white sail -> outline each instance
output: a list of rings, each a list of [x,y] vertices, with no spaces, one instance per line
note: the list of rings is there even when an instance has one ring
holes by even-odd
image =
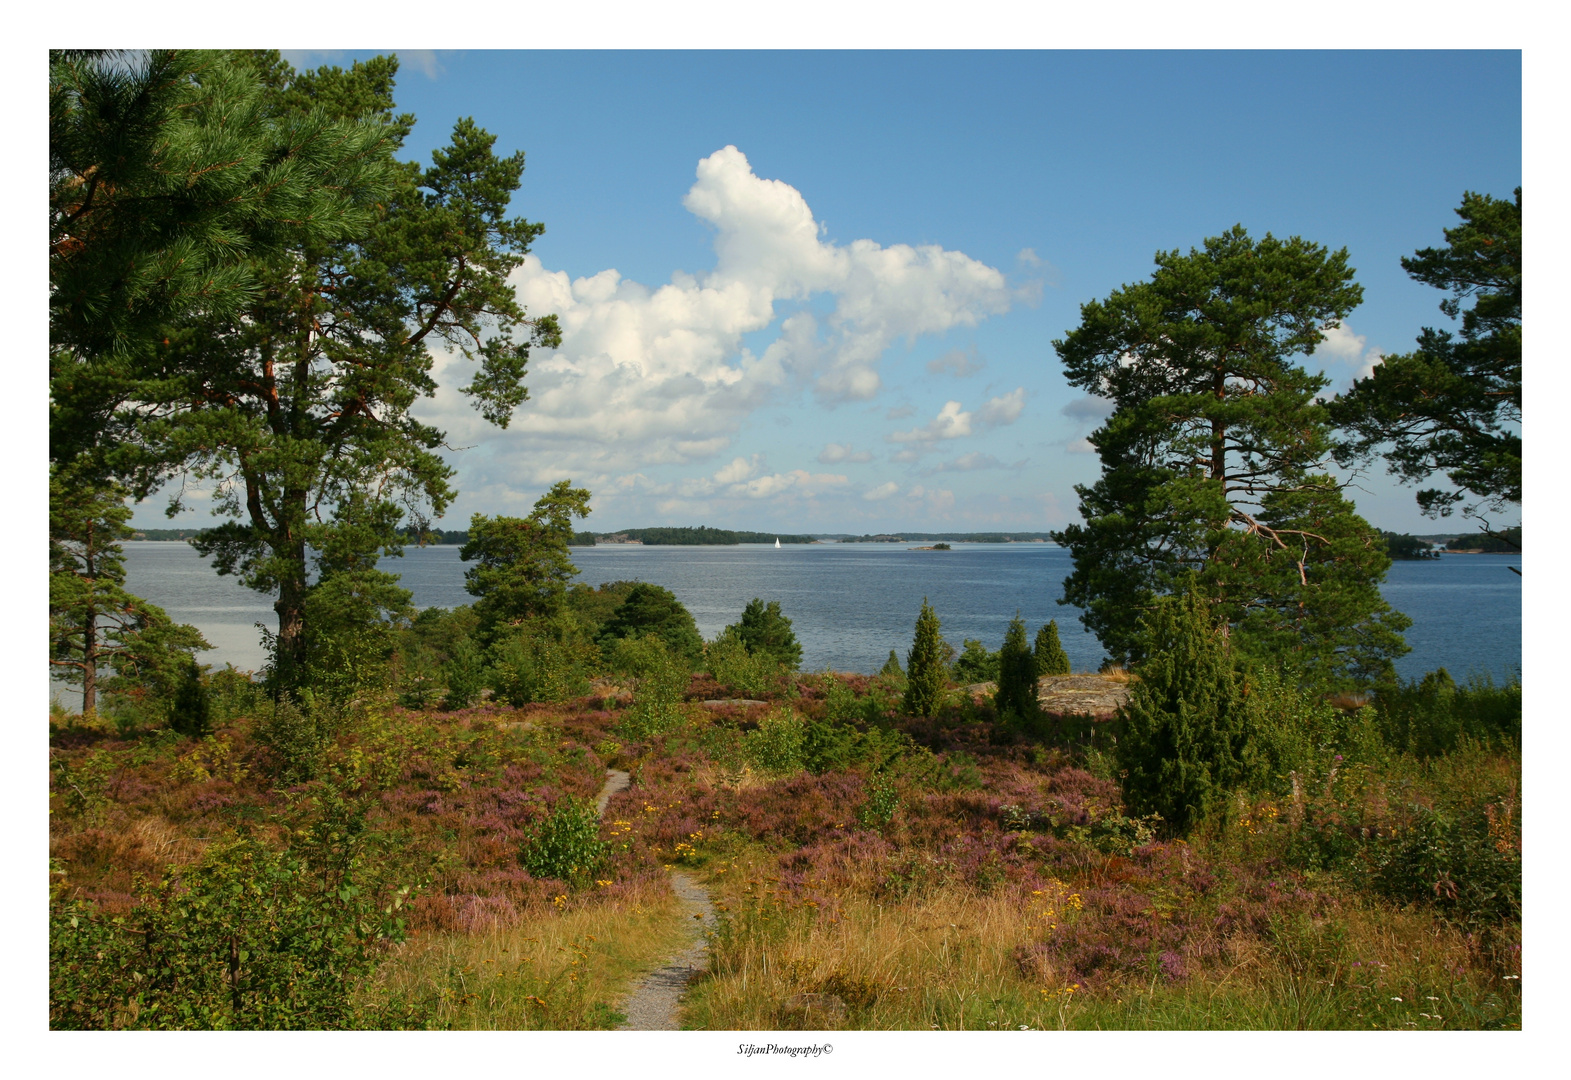
[[[776,538],[774,546],[777,550],[781,548],[780,540]]]

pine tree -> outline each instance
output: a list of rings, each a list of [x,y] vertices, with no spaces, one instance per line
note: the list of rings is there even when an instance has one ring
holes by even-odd
[[[801,663],[801,649],[793,630],[791,620],[783,615],[778,601],[770,601],[767,605],[759,598],[755,598],[747,604],[740,621],[734,628],[750,654],[767,656],[789,671],[795,671]]]
[[[902,702],[902,710],[910,715],[931,716],[936,710],[947,685],[947,679],[943,643],[939,633],[941,622],[925,598],[915,628],[913,643],[907,658],[907,687]]]
[[[210,647],[195,627],[173,623],[162,609],[126,592],[122,541],[132,534],[126,523],[131,514],[123,487],[96,481],[93,469],[58,465],[51,469],[50,494],[49,662],[54,676],[82,686],[84,714],[96,712],[103,667],[116,673],[110,690],[139,686],[162,698],[170,692],[191,652]]]
[[[891,649],[887,660],[878,674],[882,676],[893,676],[904,677],[904,672],[901,666],[897,653],[895,649]]]
[[[1025,625],[1018,613],[1010,623],[999,653],[999,673],[995,704],[1001,718],[1012,718],[1018,722],[1031,723],[1037,714],[1037,679],[1035,659],[1028,645]]]
[[[198,85],[234,82],[260,153],[246,159],[269,185],[296,179],[299,197],[275,213],[233,222],[233,241],[246,250],[249,293],[243,304],[198,309],[164,327],[124,364],[78,356],[79,368],[57,365],[51,393],[70,433],[115,446],[116,468],[140,497],[176,478],[215,481],[214,512],[224,523],[200,533],[195,546],[222,572],[275,599],[277,672],[286,680],[314,677],[308,599],[335,574],[354,574],[354,591],[385,590],[394,577],[376,568],[379,557],[400,553],[405,515],[440,517],[455,496],[442,433],[411,410],[436,391],[433,357],[450,348],[475,363],[473,378],[460,388],[487,422],[504,427],[528,395],[523,381],[531,349],[561,343],[555,318],[526,316],[509,278],[544,227],[508,214],[524,168],[523,154],[497,154],[494,138],[470,120],[459,120],[425,167],[397,159],[415,118],[394,112],[395,57],[298,73],[275,52],[204,54]],[[168,485],[175,510],[190,483]],[[298,160],[260,154],[268,148],[298,153]]]
[[[1037,676],[1062,675],[1072,674],[1071,662],[1061,644],[1055,620],[1051,620],[1040,629],[1035,639],[1033,654]]]
[[[1140,623],[1141,644],[1146,658],[1137,668],[1138,679],[1122,712],[1124,730],[1116,745],[1116,760],[1123,776],[1123,799],[1132,813],[1159,813],[1172,831],[1185,832],[1231,791],[1260,779],[1253,734],[1255,729],[1226,636],[1201,596],[1192,591],[1181,596],[1160,598]]]
[[[1326,407],[1319,399],[1329,380],[1301,363],[1362,299],[1345,250],[1333,252],[1300,238],[1255,240],[1236,226],[1194,251],[1158,253],[1151,280],[1129,285],[1081,307],[1081,325],[1054,344],[1070,383],[1113,404],[1108,421],[1089,436],[1103,465],[1097,484],[1077,487],[1083,521],[1052,534],[1074,559],[1062,602],[1080,607],[1082,621],[1116,662],[1140,661],[1138,619],[1159,598],[1197,587],[1230,627],[1239,654],[1273,665],[1292,664],[1313,679],[1336,685],[1390,676],[1392,659],[1408,651],[1400,635],[1411,621],[1388,606],[1378,588],[1391,562],[1381,536],[1357,514],[1330,470],[1333,445]]]

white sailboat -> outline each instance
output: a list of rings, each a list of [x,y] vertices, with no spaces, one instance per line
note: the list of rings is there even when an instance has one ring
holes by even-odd
[[[780,549],[781,545],[779,540],[777,537],[774,544],[775,549]]]

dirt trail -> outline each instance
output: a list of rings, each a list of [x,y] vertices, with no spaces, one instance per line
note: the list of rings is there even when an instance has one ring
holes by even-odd
[[[689,981],[702,968],[708,950],[705,932],[714,925],[714,914],[707,890],[684,871],[672,871],[673,890],[692,919],[693,939],[689,947],[671,958],[666,965],[649,974],[631,994],[623,1006],[628,1018],[618,1030],[679,1030],[679,1000]],[[602,817],[611,796],[630,787],[630,775],[623,770],[608,769],[606,781],[596,799],[597,811]]]
[[[690,981],[704,966],[708,948],[705,932],[713,926],[714,917],[708,891],[686,872],[672,871],[673,889],[691,916],[694,933],[693,943],[643,980],[622,1006],[628,1018],[619,1030],[679,1030],[679,999]]]
[[[626,789],[630,786],[630,774],[625,771],[608,768],[606,781],[596,798],[597,815],[603,817],[610,798],[615,794]]]

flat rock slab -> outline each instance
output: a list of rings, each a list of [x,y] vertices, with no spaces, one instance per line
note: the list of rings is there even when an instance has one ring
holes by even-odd
[[[1043,711],[1052,715],[1090,714],[1099,720],[1110,720],[1129,699],[1131,684],[1127,679],[1090,675],[1068,675],[1064,676],[1043,676],[1038,683],[1038,702]]]
[[[700,702],[702,706],[711,709],[718,709],[730,707],[738,707],[742,708],[767,705],[767,702],[753,699],[713,699]]]
[[[666,965],[648,975],[633,992],[622,1007],[628,1019],[618,1030],[680,1030],[680,999],[692,978],[704,968],[708,952],[707,932],[714,926],[714,914],[707,890],[684,871],[672,871],[671,878],[673,889],[689,915],[694,934],[692,945],[669,960]]]
[[[1099,720],[1110,720],[1129,697],[1131,683],[1125,679],[1096,675],[1042,676],[1038,682],[1038,702],[1042,711],[1052,716],[1090,715]],[[962,691],[977,702],[996,693],[996,683],[989,681],[964,687]]]

